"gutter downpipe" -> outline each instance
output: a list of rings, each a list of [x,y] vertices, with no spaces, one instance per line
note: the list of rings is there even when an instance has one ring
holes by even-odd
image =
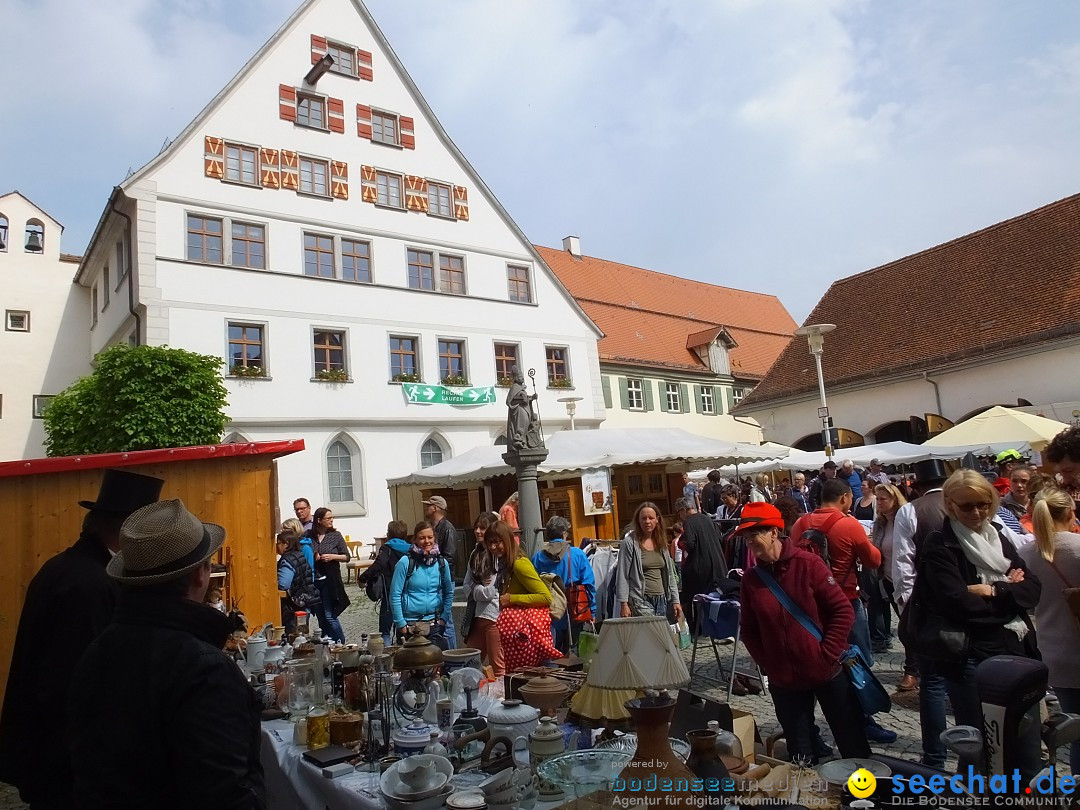
[[[924,381],[933,386],[936,406],[936,413],[940,415],[942,414],[942,407],[939,387],[937,382],[929,377],[928,372],[924,371],[922,374]]]
[[[135,307],[134,300],[134,281],[135,267],[132,259],[133,224],[131,217],[116,207],[119,194],[114,194],[112,202],[112,210],[126,220],[127,224],[126,255],[125,259],[128,266],[128,286],[129,312],[135,320],[135,346],[142,345],[142,327],[141,318]],[[115,189],[119,192],[119,188]]]

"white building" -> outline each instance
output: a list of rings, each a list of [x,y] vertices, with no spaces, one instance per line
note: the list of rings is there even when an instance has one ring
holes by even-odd
[[[127,339],[220,355],[225,360],[232,436],[241,439],[303,438],[308,449],[278,462],[280,517],[290,516],[294,497],[332,507],[341,531],[364,540],[383,533],[392,513],[410,515],[415,505],[391,505],[385,481],[503,436],[506,416],[504,388],[480,392],[482,404],[466,406],[410,403],[404,381],[494,387],[514,363],[536,369],[540,407],[547,432],[568,426],[565,410],[556,400],[570,393],[582,396],[576,425],[595,428],[604,416],[596,342],[601,333],[568,294],[441,126],[362,3],[351,0],[307,0],[168,148],[113,191],[76,278],[98,301],[90,334],[93,353]],[[103,307],[130,275],[135,307]],[[450,503],[458,526],[472,518],[467,505]]]
[[[17,190],[0,196],[0,288],[2,292],[4,325],[0,337],[0,461],[43,456],[44,432],[42,414],[50,398],[90,371],[86,334],[90,326],[89,295],[71,283],[79,258],[60,253],[62,226]],[[126,296],[110,307],[110,297],[98,303],[110,312],[126,307]]]
[[[838,327],[825,335],[822,361],[829,411],[840,434],[840,447],[898,440],[919,442],[994,405],[1017,407],[1068,422],[1080,416],[1080,390],[1076,370],[1080,365],[1080,213],[1080,195],[1076,195],[882,266],[834,282],[807,319],[808,324],[832,323]],[[816,370],[805,339],[795,337],[758,386],[735,411],[759,421],[767,439],[813,451],[822,447]]]

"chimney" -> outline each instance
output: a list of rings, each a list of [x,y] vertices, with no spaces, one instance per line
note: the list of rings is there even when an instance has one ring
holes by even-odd
[[[580,239],[578,236],[567,236],[562,239],[563,248],[575,258],[582,258]]]

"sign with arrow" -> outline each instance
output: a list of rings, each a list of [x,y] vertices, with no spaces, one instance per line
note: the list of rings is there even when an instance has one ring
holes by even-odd
[[[402,389],[407,402],[411,404],[442,404],[468,406],[494,403],[496,399],[494,386],[461,388],[438,385],[430,385],[419,383],[402,383]]]

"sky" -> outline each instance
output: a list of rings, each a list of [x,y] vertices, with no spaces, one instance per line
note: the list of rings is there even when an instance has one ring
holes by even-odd
[[[369,0],[368,7],[446,130],[530,240],[557,248],[565,235],[578,235],[586,254],[680,276],[777,295],[800,323],[832,282],[1080,192],[1080,3],[1068,0]],[[61,250],[81,254],[112,189],[175,137],[297,7],[298,0],[0,0],[0,193],[17,188],[66,226]]]

